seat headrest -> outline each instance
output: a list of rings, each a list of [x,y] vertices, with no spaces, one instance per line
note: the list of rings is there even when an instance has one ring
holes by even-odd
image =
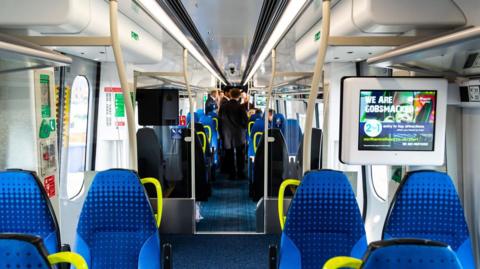
[[[443,243],[433,241],[413,239],[398,239],[396,240],[391,240],[372,242],[369,247],[364,259],[363,269],[367,269],[380,268],[384,269],[397,268],[415,268],[432,269],[436,268],[449,269],[461,269],[462,267],[457,257],[450,247]]]
[[[57,252],[60,247],[60,243],[57,237],[58,231],[58,224],[51,204],[41,182],[33,172],[18,170],[12,170],[8,171],[0,172],[0,216],[5,217],[0,219],[0,233],[9,233],[32,234],[45,238],[51,238],[46,243],[49,252]]]
[[[51,268],[47,258],[48,254],[40,237],[16,234],[0,234],[0,268],[24,268],[49,269]]]
[[[433,171],[416,171],[408,174],[399,187],[396,194],[385,223],[384,231],[384,238],[423,238],[436,241],[444,242],[450,245],[453,250],[457,250],[469,237],[468,228],[465,219],[464,212],[451,178],[446,173]]]

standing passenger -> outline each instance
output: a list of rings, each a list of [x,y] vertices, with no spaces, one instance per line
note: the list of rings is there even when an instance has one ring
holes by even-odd
[[[205,114],[208,115],[210,114],[208,113],[214,112],[216,113],[218,109],[218,99],[217,101],[218,95],[218,90],[215,89],[215,90],[210,91],[210,93],[205,103]]]
[[[234,178],[245,179],[244,168],[245,156],[244,151],[246,140],[246,131],[248,123],[247,115],[243,107],[239,101],[242,92],[238,89],[232,89],[230,92],[231,99],[222,105],[219,114],[222,123],[223,139],[223,145],[225,149],[225,161],[226,169],[230,175],[230,179],[236,179]]]

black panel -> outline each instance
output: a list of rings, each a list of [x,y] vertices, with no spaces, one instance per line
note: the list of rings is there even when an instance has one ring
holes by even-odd
[[[139,124],[144,126],[149,125],[159,126],[164,125],[173,126],[178,125],[179,97],[179,91],[176,89],[138,89],[136,95],[136,99],[138,103],[138,120]]]

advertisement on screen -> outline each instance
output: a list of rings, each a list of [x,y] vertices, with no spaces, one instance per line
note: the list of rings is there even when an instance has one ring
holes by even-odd
[[[359,139],[358,150],[375,151],[433,151],[435,138],[435,115],[437,91],[433,90],[360,90]]]

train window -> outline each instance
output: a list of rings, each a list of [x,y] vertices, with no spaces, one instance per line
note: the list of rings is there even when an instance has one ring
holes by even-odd
[[[83,76],[77,76],[74,80],[71,88],[69,114],[69,136],[68,141],[67,186],[67,194],[69,199],[73,199],[81,192],[83,184],[83,178],[86,165],[87,135],[90,88],[87,78]]]
[[[372,181],[374,190],[377,197],[378,198],[384,202],[388,200],[388,196],[389,172],[389,166],[381,165],[374,165],[371,167]]]

